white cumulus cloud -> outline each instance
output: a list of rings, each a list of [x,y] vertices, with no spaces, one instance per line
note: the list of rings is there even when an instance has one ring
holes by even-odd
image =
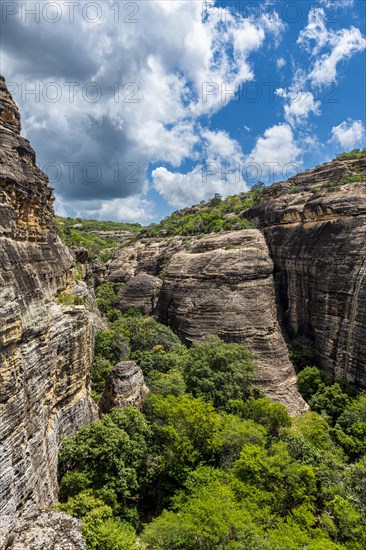
[[[328,29],[326,25],[326,11],[322,8],[312,8],[309,13],[307,26],[300,33],[297,42],[301,45],[315,58],[312,69],[308,74],[308,78],[315,84],[326,85],[337,81],[337,70],[339,63],[352,57],[355,53],[363,51],[366,47],[366,40],[362,35],[359,29],[353,26],[349,28],[344,28],[336,31],[332,29]],[[327,47],[328,51],[321,54],[319,53]]]
[[[219,9],[208,10],[207,17],[202,16],[202,2],[162,0],[132,2],[128,10],[120,9],[116,18],[119,2],[96,2],[101,18],[95,25],[86,21],[83,3],[75,3],[74,22],[70,24],[64,2],[57,0],[51,4],[60,8],[61,19],[53,24],[41,19],[36,24],[34,16],[22,17],[25,3],[28,9],[42,9],[41,2],[13,0],[19,11],[2,27],[3,73],[19,89],[13,94],[20,105],[25,132],[38,152],[41,166],[50,161],[59,167],[60,177],[51,183],[65,207],[74,212],[76,204],[81,215],[97,216],[96,203],[104,216],[120,217],[124,207],[127,216],[135,211],[140,219],[150,216],[149,205],[143,201],[147,190],[146,176],[150,162],[161,166],[160,174],[166,175],[164,165],[178,171],[184,162],[196,163],[203,150],[218,163],[232,154],[241,160],[242,153],[226,134],[202,130],[202,115],[211,116],[234,99],[229,91],[255,77],[255,66],[250,57],[271,37],[278,41],[284,28],[277,14],[263,14],[255,18],[228,9],[224,20]],[[182,196],[187,203],[227,189],[227,182],[213,178],[202,187],[191,174],[191,191],[187,177],[182,179]],[[48,101],[46,92],[51,82],[62,94],[57,102]],[[21,101],[25,83],[28,90],[38,89],[36,96],[29,94]],[[183,203],[174,194],[168,200],[173,204]],[[125,22],[133,10],[135,23]],[[91,164],[98,163],[89,172],[86,168]],[[168,197],[167,191],[156,185]],[[210,93],[203,94],[208,85]],[[224,156],[225,146],[229,152]],[[99,95],[96,101],[90,99]]]
[[[300,170],[301,166],[300,156],[301,151],[296,142],[294,134],[291,128],[288,124],[278,124],[266,129],[263,136],[259,137],[253,149],[246,160],[247,164],[253,164],[251,171],[256,174],[258,180],[262,179],[273,181],[277,176],[281,178],[286,179],[292,173]]]
[[[344,149],[348,150],[353,148],[357,145],[360,145],[365,139],[365,128],[363,124],[360,120],[350,120],[350,119],[332,128],[332,139],[341,145]]]
[[[206,129],[201,129],[202,149],[200,153],[201,162],[197,163],[194,168],[185,173],[170,170],[165,167],[159,167],[153,170],[152,175],[154,187],[172,207],[179,208],[208,199],[216,193],[226,196],[247,190],[247,186],[243,174],[245,159],[240,145],[225,132],[221,130],[213,131]]]
[[[293,87],[288,91],[281,88],[276,90],[276,94],[288,101],[284,108],[285,116],[286,121],[293,125],[307,119],[311,113],[318,115],[320,114],[320,101],[315,100],[313,93],[306,91],[299,91]]]

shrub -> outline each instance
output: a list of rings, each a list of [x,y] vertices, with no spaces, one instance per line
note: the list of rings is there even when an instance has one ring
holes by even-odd
[[[71,294],[66,293],[62,293],[57,297],[57,301],[59,304],[66,305],[74,305],[76,306],[85,304],[85,300],[82,296],[78,296]]]

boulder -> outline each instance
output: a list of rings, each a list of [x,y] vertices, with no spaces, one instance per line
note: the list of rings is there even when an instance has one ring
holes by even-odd
[[[100,409],[102,413],[107,413],[114,407],[123,407],[130,405],[140,407],[143,399],[147,394],[149,390],[145,384],[143,373],[140,367],[133,361],[124,361],[119,363],[113,368],[109,374],[106,386],[100,402]]]

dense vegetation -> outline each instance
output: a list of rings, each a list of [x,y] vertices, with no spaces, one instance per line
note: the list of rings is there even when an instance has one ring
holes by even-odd
[[[259,202],[261,194],[264,188],[264,184],[259,182],[248,192],[230,196],[223,200],[219,193],[208,201],[202,201],[199,205],[174,212],[174,213],[163,220],[158,224],[154,224],[143,230],[142,235],[149,237],[159,236],[182,235],[193,235],[230,230],[244,229],[253,227],[252,223],[248,220],[240,216],[241,212],[253,206]]]
[[[365,148],[361,150],[359,149],[355,149],[350,152],[344,152],[338,155],[337,156],[335,160],[340,160],[338,161],[347,160],[354,160],[359,159],[366,158],[366,148]]]
[[[306,346],[294,346],[298,362],[304,362],[298,380],[299,388],[313,409],[291,420],[284,406],[271,402],[251,386],[255,369],[250,352],[238,344],[226,344],[213,335],[187,349],[168,328],[134,310],[122,315],[116,308],[118,287],[108,283],[98,289],[99,302],[110,321],[108,330],[98,333],[92,383],[97,397],[102,392],[108,372],[119,359],[128,358],[136,360],[143,370],[151,392],[145,400],[142,411],[129,407],[113,410],[65,441],[60,452],[59,467],[61,494],[59,508],[83,520],[83,530],[89,550],[131,550],[141,548],[156,550],[342,550],[363,550],[366,546],[366,396],[354,396],[353,388],[327,380],[316,367],[306,366]]]
[[[58,233],[61,239],[66,245],[72,249],[85,248],[88,250],[90,258],[97,258],[106,261],[117,247],[122,245],[117,233],[125,231],[131,233],[131,239],[134,239],[141,229],[140,224],[130,224],[106,221],[86,220],[79,218],[68,218],[56,217],[56,224]],[[103,236],[103,232],[110,232],[111,234]],[[112,232],[116,233],[114,236]],[[97,234],[92,233],[97,232]]]

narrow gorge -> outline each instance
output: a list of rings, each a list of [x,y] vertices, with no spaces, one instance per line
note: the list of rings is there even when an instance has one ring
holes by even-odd
[[[35,153],[27,139],[22,137],[19,111],[1,77],[0,84],[0,535],[6,540],[15,533],[20,548],[27,548],[33,534],[41,549],[48,548],[46,539],[60,539],[65,549],[85,549],[80,522],[59,512],[47,511],[59,498],[58,454],[62,441],[106,413],[99,425],[108,414],[133,405],[139,415],[149,391],[138,358],[155,351],[169,358],[183,342],[187,347],[176,363],[182,365],[190,350],[210,333],[226,343],[240,344],[250,351],[256,365],[254,384],[261,401],[263,395],[285,406],[294,419],[310,409],[298,388],[290,344],[299,340],[312,349],[315,362],[331,381],[348,381],[358,391],[366,390],[366,158],[336,160],[263,189],[242,194],[237,200],[243,210],[224,213],[222,222],[233,223],[229,230],[217,231],[186,230],[173,231],[171,222],[202,216],[213,208],[209,201],[175,213],[156,225],[134,231],[119,231],[109,260],[91,258],[88,249],[74,247],[71,251],[60,239],[53,208],[54,196],[45,174],[37,167]],[[128,351],[109,370],[105,367],[106,384],[99,397],[99,411],[90,384],[96,332],[111,329],[98,307],[94,291],[104,284],[115,284],[118,292],[115,318],[130,311],[173,331],[171,348],[158,344],[146,350],[128,349],[126,324],[120,327],[119,353],[124,345]],[[255,441],[263,440],[264,427],[256,428]],[[101,231],[97,237],[113,239],[113,231]],[[285,428],[292,422],[284,407]],[[82,223],[74,224],[74,232],[82,229]],[[231,408],[222,418],[233,418]],[[181,399],[194,399],[189,391]],[[156,468],[157,456],[150,460]],[[279,432],[269,435],[276,440]]]

